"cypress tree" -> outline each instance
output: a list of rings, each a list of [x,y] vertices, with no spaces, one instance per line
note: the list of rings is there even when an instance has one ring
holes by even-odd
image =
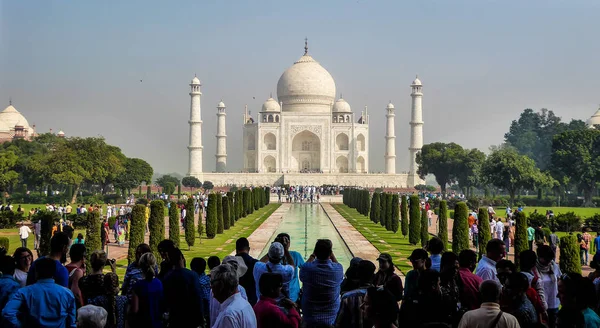
[[[459,254],[462,250],[469,249],[468,222],[468,208],[465,202],[458,202],[455,208],[453,225],[452,236],[452,250],[455,254]]]
[[[483,208],[479,208],[478,213],[478,237],[479,259],[486,254],[486,249],[487,243],[491,240],[491,236],[490,223],[488,217],[487,209]]]
[[[419,242],[421,237],[420,232],[420,210],[419,197],[416,195],[411,195],[409,200],[410,200],[409,204],[410,210],[409,215],[409,243],[416,246]]]
[[[181,197],[181,184],[178,184],[177,189],[177,199],[179,200]]]
[[[150,200],[152,195],[151,191],[151,187],[149,184],[146,189],[147,193],[146,192],[146,197],[149,201]]]
[[[237,192],[236,190],[236,199],[235,201],[237,209],[236,212],[236,221],[244,217],[245,216],[243,213],[243,192],[242,190],[238,190]]]
[[[261,193],[257,192],[260,190],[258,188],[254,188],[253,191],[254,205],[254,209],[255,211],[261,208]]]
[[[130,225],[129,237],[128,260],[128,265],[135,261],[135,257],[136,249],[140,244],[144,243],[144,237],[146,225],[145,220],[145,216],[146,206],[139,204],[133,207],[132,212],[132,217]]]
[[[442,242],[445,250],[447,249],[448,239],[448,229],[447,222],[448,224],[447,205],[447,201],[443,200],[440,203],[439,207],[438,222],[439,225],[438,236]]]
[[[50,244],[52,236],[52,229],[54,222],[59,220],[57,212],[53,211],[47,211],[43,210],[35,217],[41,220],[40,225],[41,226],[40,233],[39,256],[46,256],[50,255]]]
[[[150,212],[149,223],[148,221],[150,235],[149,238],[149,245],[156,258],[160,258],[160,255],[158,251],[157,247],[160,242],[165,239],[165,233],[164,228],[165,224],[164,219],[164,202],[161,200],[155,200],[150,203]]]
[[[247,214],[252,214],[254,211],[254,204],[252,191],[250,189],[246,189],[245,191],[247,194]]]
[[[380,223],[382,227],[385,227],[387,219],[387,212],[388,208],[387,203],[387,198],[386,193],[382,193],[381,195],[381,199],[380,203],[381,207],[381,212]]]
[[[421,246],[424,247],[426,246],[429,240],[428,223],[427,212],[424,208],[421,212]]]
[[[380,206],[380,195],[378,192],[374,192],[372,199],[370,218],[372,222],[377,223],[379,222],[378,215],[379,217],[381,209]]]
[[[87,220],[85,240],[86,252],[86,261],[91,264],[90,257],[94,251],[102,249],[101,234],[101,228],[102,221],[100,218],[100,214],[98,210],[96,210],[87,213]],[[91,273],[92,270],[91,265],[87,267],[87,274]]]
[[[521,211],[516,212],[515,225],[515,243],[514,247],[515,257],[515,265],[519,266],[520,264],[519,255],[521,252],[529,249],[527,237],[527,232],[528,224],[526,215]],[[563,245],[561,242],[561,255],[563,251]],[[487,215],[485,218],[486,222],[488,220]],[[562,262],[563,256],[561,256],[561,262]]]
[[[222,234],[224,231],[223,207],[223,197],[219,194],[217,194],[217,234]]]
[[[392,197],[392,216],[391,214],[392,220],[392,230],[395,234],[398,230],[399,224],[399,199],[398,194],[394,193]]]
[[[401,205],[400,209],[401,217],[401,230],[402,234],[404,237],[408,236],[409,232],[409,221],[408,212],[407,197],[406,195],[402,195],[401,200]]]
[[[179,241],[180,227],[179,212],[176,202],[172,201],[169,207],[169,240],[173,241],[176,247],[179,248]]]
[[[186,210],[186,215],[184,219],[185,223],[185,239],[188,246],[188,251],[195,243],[195,213],[194,202],[193,198],[188,198],[187,202],[185,206]],[[201,218],[199,218],[199,226],[201,223]]]
[[[228,201],[229,217],[230,227],[233,227],[235,224],[235,207],[233,206],[234,196],[233,197],[234,193],[232,192],[227,192]]]
[[[225,197],[222,197],[222,210],[223,222],[223,226],[224,230],[229,230],[231,222],[230,218],[229,203],[229,199],[227,196],[223,196]]]
[[[364,198],[363,203],[364,209],[363,209],[365,217],[366,216],[368,216],[370,211],[370,194],[369,190],[364,190]]]
[[[579,244],[575,236],[568,235],[560,238],[560,269],[564,275],[564,273],[575,273],[582,274],[581,265],[581,261],[579,249]]]
[[[386,194],[387,200],[386,199],[387,211],[386,226],[386,230],[391,231],[392,231],[392,225],[393,217],[392,219],[393,205],[394,207],[393,200],[393,196],[391,193],[387,193],[389,194]]]
[[[265,196],[265,205],[271,204],[270,203],[270,195],[271,195],[270,191],[270,187],[266,187],[264,188]]]
[[[212,239],[216,236],[217,230],[217,196],[214,192],[209,195],[208,202],[206,218],[206,234],[208,239]]]

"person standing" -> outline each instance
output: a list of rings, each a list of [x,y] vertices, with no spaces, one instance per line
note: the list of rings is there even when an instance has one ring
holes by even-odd
[[[402,281],[400,277],[394,273],[395,269],[394,264],[390,255],[386,253],[382,253],[378,258],[379,267],[379,271],[375,275],[373,281],[373,285],[377,287],[381,286],[385,288],[393,294],[395,298],[398,303],[402,298],[404,289],[402,283]]]
[[[0,277],[0,308],[4,308],[5,304],[8,302],[11,297],[21,286],[18,281],[14,279],[15,266],[15,262],[13,258],[5,255],[0,257],[0,271],[2,274]]]
[[[30,268],[33,261],[33,255],[31,251],[27,248],[19,247],[21,248],[17,248],[13,254],[13,257],[16,264],[16,268],[14,272],[14,278],[22,287],[26,286],[28,272]]]
[[[208,315],[210,311],[210,304],[213,298],[211,296],[210,277],[207,276],[205,272],[207,264],[205,258],[197,257],[192,259],[190,263],[190,269],[197,274],[200,285],[202,305],[204,310],[205,322],[210,323],[210,316]]]
[[[480,304],[479,291],[479,287],[483,281],[479,276],[473,274],[473,271],[477,265],[477,254],[470,249],[461,251],[458,258],[459,262],[459,265],[457,281],[462,290],[459,294],[461,307],[468,310],[474,310],[478,308]]]
[[[533,244],[535,237],[535,229],[530,225],[527,229],[527,237],[529,248],[529,250],[533,250]]]
[[[29,236],[30,233],[32,233],[31,229],[26,225],[23,222],[20,228],[19,227],[19,232],[21,243],[21,247],[26,248],[27,248],[27,240]]]
[[[34,249],[37,250],[39,249],[39,246],[41,234],[41,220],[39,220],[34,223]]]
[[[239,278],[239,283],[246,291],[248,298],[248,302],[253,306],[257,301],[256,283],[253,275],[254,267],[258,260],[254,258],[249,255],[250,247],[247,238],[242,237],[236,240],[236,255],[242,258],[244,262],[248,269],[246,273]]]
[[[62,264],[61,259],[66,256],[68,250],[69,240],[67,235],[62,232],[55,233],[50,242],[50,254],[47,258],[53,259],[55,263],[54,278],[54,282],[68,289],[68,283],[69,277],[67,269]],[[47,257],[41,257],[32,263],[27,276],[27,286],[34,284],[37,280],[36,269],[36,263],[41,259]]]
[[[504,225],[501,220],[499,217],[495,223],[495,238],[501,240],[503,240]]]
[[[141,255],[136,266],[141,272],[143,279],[137,280],[131,289],[131,302],[129,312],[129,318],[128,322],[131,328],[135,328],[139,327],[144,328],[162,328],[163,324],[162,320],[165,306],[164,301],[163,286],[161,281],[157,277],[157,261],[152,252],[148,252]]]
[[[556,229],[552,227],[552,230],[548,240],[550,248],[551,248],[554,254],[554,258],[556,257],[557,247],[558,249],[559,240],[558,236],[556,234]],[[593,242],[597,245],[600,244],[600,232],[598,232],[598,237]],[[598,248],[596,245],[596,252],[597,252]]]
[[[186,268],[184,257],[179,248],[173,248],[168,253],[169,260],[174,268],[164,277],[164,288],[166,309],[169,314],[168,321],[170,327],[193,328],[204,325],[204,319],[205,315],[203,311],[201,296],[201,290],[197,274]]]
[[[224,263],[214,268],[211,272],[211,288],[215,299],[220,303],[219,312],[214,324],[211,322],[212,328],[227,328],[231,327],[248,328],[252,328],[257,327],[257,320],[254,311],[248,302],[244,300],[238,291],[238,276],[237,269],[232,265],[228,263]]]
[[[69,278],[68,287],[72,292],[75,297],[77,309],[83,305],[83,300],[82,293],[79,287],[79,281],[84,275],[85,271],[85,255],[86,249],[83,244],[74,244],[70,249],[69,253],[71,262],[65,266],[69,274]]]
[[[296,251],[289,251],[291,240],[289,234],[285,233],[280,233],[275,240],[281,242],[284,247],[284,253],[283,264],[290,264],[286,262],[289,255],[293,260],[294,273],[291,281],[289,287],[289,297],[293,302],[297,302],[299,297],[300,289],[299,278],[298,276],[299,270],[305,262],[304,259],[300,253]]]
[[[583,228],[583,235],[582,233],[583,240],[585,244],[584,250],[584,254],[585,258],[584,265],[588,266],[588,257],[590,246],[592,242],[592,238],[590,234],[588,232],[588,228]]]
[[[518,321],[513,315],[501,311],[500,306],[501,286],[497,281],[487,280],[482,282],[479,288],[482,303],[479,309],[469,311],[465,313],[459,323],[458,328],[486,328],[490,327],[505,328],[520,328]]]
[[[527,297],[525,293],[529,287],[529,283],[526,276],[519,272],[512,272],[507,278],[504,287],[504,293],[503,297],[507,300],[508,312],[516,317],[521,327],[534,327],[538,322],[538,315],[532,303]]]
[[[256,318],[258,328],[295,328],[299,327],[301,318],[295,307],[295,303],[291,300],[286,298],[280,304],[285,309],[285,313],[278,305],[276,299],[281,293],[282,285],[282,275],[275,273],[266,273],[260,276],[259,284],[261,296],[259,301],[253,308]]]
[[[271,245],[267,254],[268,262],[256,262],[253,272],[255,282],[258,283],[262,274],[267,272],[278,273],[282,275],[283,281],[282,295],[277,298],[278,301],[284,298],[289,298],[289,288],[294,272],[294,265],[293,260],[289,254],[285,254],[285,250],[282,244],[278,242],[273,242]],[[283,258],[287,255],[288,264],[283,265]],[[257,299],[260,298],[260,293],[259,286],[256,286],[257,292]]]
[[[548,322],[550,328],[555,328],[558,310],[561,304],[558,295],[559,292],[558,287],[558,281],[562,274],[561,270],[554,260],[554,254],[549,245],[543,245],[537,249],[537,260],[536,269],[540,276],[538,278],[542,283],[547,306]]]
[[[497,239],[492,239],[487,243],[486,248],[486,254],[481,259],[476,269],[475,274],[483,280],[493,280],[499,283],[496,273],[496,263],[505,257],[506,253],[504,241]]]
[[[487,209],[488,213],[489,220],[492,220],[494,216],[496,213],[493,208],[492,204],[490,204]]]
[[[350,327],[365,328],[369,328],[373,327],[373,323],[369,320],[361,309],[363,303],[367,293],[368,288],[373,287],[372,282],[374,278],[375,265],[371,261],[362,260],[358,263],[357,270],[357,275],[359,280],[359,284],[357,288],[342,294],[340,308],[337,315],[335,326],[339,328]]]

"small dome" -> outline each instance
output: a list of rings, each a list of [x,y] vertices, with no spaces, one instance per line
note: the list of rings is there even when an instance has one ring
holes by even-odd
[[[419,78],[418,79],[418,74],[415,79],[412,83],[412,85],[420,85],[418,86],[422,85],[422,84]]]
[[[57,136],[61,137],[65,136],[65,134],[61,129],[57,134]]]
[[[270,97],[270,98],[266,100],[264,104],[262,106],[262,111],[265,112],[280,112],[281,110],[281,108],[279,104],[274,98]]]
[[[333,108],[333,112],[352,112],[350,105],[342,98],[340,98],[334,103]]]
[[[593,116],[588,119],[587,123],[588,127],[592,128],[596,125],[600,125],[600,107],[598,110]]]
[[[192,79],[191,84],[200,84],[200,81],[196,76]]]
[[[31,128],[28,123],[25,117],[18,111],[17,111],[15,107],[10,105],[4,109],[0,114],[0,122],[3,122],[0,125],[0,130],[4,130],[6,125],[8,131],[18,125],[23,127],[31,131]]]
[[[394,105],[393,105],[390,101],[386,107],[388,109],[395,109]]]
[[[224,108],[226,107],[224,103],[221,101],[220,101],[217,106],[217,108]]]

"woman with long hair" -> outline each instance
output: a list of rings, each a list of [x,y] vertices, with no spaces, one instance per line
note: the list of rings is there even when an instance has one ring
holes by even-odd
[[[162,328],[162,318],[164,306],[163,301],[163,286],[161,282],[157,277],[157,260],[153,254],[150,252],[142,255],[139,260],[139,267],[143,273],[144,279],[137,281],[133,286],[132,291],[131,304],[129,314],[129,326],[135,328],[135,327],[152,328]]]
[[[89,300],[89,304],[103,307],[108,312],[106,328],[124,328],[125,326],[126,310],[128,301],[126,296],[118,296],[119,288],[119,283],[118,276],[113,273],[108,273],[104,275],[104,280],[105,294]]]

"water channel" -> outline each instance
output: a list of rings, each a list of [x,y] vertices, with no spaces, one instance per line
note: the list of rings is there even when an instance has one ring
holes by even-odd
[[[339,263],[346,269],[349,265],[352,255],[350,251],[328,217],[325,212],[319,204],[292,204],[288,212],[284,214],[283,220],[261,253],[260,257],[267,253],[269,246],[279,233],[287,232],[290,236],[291,242],[290,250],[299,252],[306,260],[313,252],[315,244],[318,239],[328,239],[332,241],[333,245],[333,251]]]

